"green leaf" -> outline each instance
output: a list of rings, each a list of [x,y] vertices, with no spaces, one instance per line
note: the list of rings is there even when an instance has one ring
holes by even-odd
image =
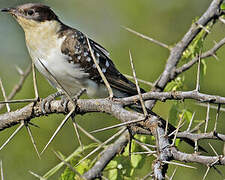
[[[132,155],[131,158],[131,164],[133,168],[137,168],[139,164],[142,160],[143,159],[142,155],[138,154],[139,155]]]
[[[74,180],[75,178],[75,173],[68,168],[67,167],[63,173],[62,173],[60,178],[58,179],[61,180]]]
[[[113,169],[109,171],[108,174],[108,179],[111,180],[117,180],[118,174],[118,170],[117,169]]]
[[[112,169],[117,168],[118,162],[115,160],[111,160],[108,164],[105,169],[106,171]]]
[[[199,54],[203,46],[204,38],[206,33],[204,29],[195,37],[195,38],[185,51],[184,50],[182,58],[185,59],[191,59],[197,55],[198,54]],[[208,29],[210,28],[206,26],[205,28]]]
[[[225,3],[222,3],[220,7],[221,10],[225,10]]]
[[[143,135],[135,135],[135,138],[139,140],[144,143],[148,142],[147,141],[147,137]]]
[[[180,77],[178,77],[174,80],[167,84],[166,88],[165,89],[166,92],[175,91],[182,90],[184,85],[184,76]]]
[[[180,142],[180,139],[176,139],[175,144],[175,146],[179,146]]]
[[[123,154],[125,156],[129,156],[129,142],[128,145],[127,145]],[[136,147],[136,143],[133,142],[135,141],[132,141],[131,146],[131,152],[134,152]]]
[[[80,174],[82,174],[91,168],[91,160],[89,159],[87,159],[83,161],[75,168]]]
[[[188,122],[190,122],[193,115],[193,113],[191,111],[187,109],[183,109],[181,113],[178,115],[181,117],[183,113],[183,119],[184,119]]]
[[[201,60],[200,73],[200,77],[201,79],[206,75],[207,65],[205,60]]]

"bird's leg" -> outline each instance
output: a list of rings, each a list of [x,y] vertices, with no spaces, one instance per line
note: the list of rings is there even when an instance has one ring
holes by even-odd
[[[59,97],[65,94],[61,91],[59,91],[55,93],[50,95],[42,101],[41,106],[41,107],[43,114],[46,114],[49,110],[50,112],[50,103],[57,97]]]
[[[86,93],[86,89],[84,88],[83,88],[72,98],[75,103],[76,103],[76,102],[85,91]]]

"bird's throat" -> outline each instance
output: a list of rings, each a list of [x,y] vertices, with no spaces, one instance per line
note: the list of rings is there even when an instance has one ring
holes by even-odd
[[[38,24],[37,26],[31,26],[28,28],[24,28],[26,41],[27,46],[30,51],[41,51],[46,55],[48,55],[52,49],[56,48],[57,45],[58,47],[58,38],[59,40],[57,33],[59,31],[60,27],[61,26],[59,22],[55,21],[48,21],[39,23]]]

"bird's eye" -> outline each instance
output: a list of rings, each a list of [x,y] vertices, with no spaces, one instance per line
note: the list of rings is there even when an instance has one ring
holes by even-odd
[[[34,15],[34,10],[31,9],[27,11],[27,14],[30,16]]]

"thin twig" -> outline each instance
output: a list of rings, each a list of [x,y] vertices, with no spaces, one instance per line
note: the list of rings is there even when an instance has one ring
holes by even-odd
[[[138,141],[135,139],[135,142],[145,150],[151,155],[154,154],[158,153],[156,151],[152,151],[150,148],[149,149],[147,145],[143,143]],[[151,148],[152,148],[152,147],[151,146]],[[155,146],[155,148],[156,148],[156,147]]]
[[[84,179],[84,177],[75,169],[66,161],[64,159],[60,154],[53,150],[54,154],[69,168],[82,179]]]
[[[147,151],[143,152],[133,152],[130,154],[135,155],[141,154],[139,155],[146,154],[148,155],[154,153],[156,154],[156,151],[154,151],[151,153]]]
[[[218,104],[217,112],[216,117],[214,129],[214,132],[216,132],[218,120],[219,117],[221,104]]]
[[[1,180],[4,180],[3,168],[3,164],[1,159],[0,164],[0,168],[1,176]]]
[[[5,147],[16,134],[21,130],[24,125],[24,122],[22,121],[18,128],[13,132],[11,136],[10,136],[0,148],[0,151]]]
[[[197,25],[201,28],[206,32],[209,34],[210,34],[210,32],[206,27],[202,25],[197,23]]]
[[[161,161],[164,163],[171,164],[184,167],[188,168],[197,169],[197,168],[192,166],[179,163],[170,161]]]
[[[170,178],[169,180],[172,180],[177,170],[177,166],[174,171],[173,172],[173,173]]]
[[[208,103],[207,107],[207,111],[205,125],[205,129],[204,131],[206,134],[208,125],[209,119],[210,107],[210,103]]]
[[[3,96],[5,101],[8,101],[4,87],[2,81],[0,77],[0,85]],[[7,111],[10,112],[11,110],[9,104],[10,103],[6,103]]]
[[[38,89],[37,82],[36,74],[35,69],[34,63],[32,60],[32,69],[33,83],[35,95],[35,98],[38,99],[39,97]]]
[[[103,143],[102,142],[96,138],[84,129],[78,124],[77,123],[78,128],[88,137],[92,140],[99,144]]]
[[[171,50],[171,48],[167,45],[159,41],[149,37],[133,30],[127,27],[122,26],[124,29],[134,34],[135,34],[140,37],[147,40],[152,42],[156,44],[169,50]]]
[[[82,159],[75,165],[78,166],[78,165],[89,157],[96,152],[106,145],[108,143],[114,139],[116,137],[123,133],[126,129],[127,128],[124,128],[118,132],[108,139],[101,144],[95,149]]]
[[[82,149],[83,149],[83,145],[81,139],[81,137],[79,133],[77,121],[76,123],[75,119],[75,115],[73,115],[71,116],[72,120],[72,122],[77,138],[79,143]]]
[[[111,87],[108,81],[105,76],[96,60],[95,56],[92,50],[88,37],[86,37],[86,38],[90,52],[93,60],[102,79],[108,90],[109,96],[111,98],[113,98],[113,92]]]
[[[41,180],[47,180],[47,179],[31,171],[28,171],[30,174],[40,179]]]
[[[156,146],[154,145],[149,144],[141,142],[141,141],[135,138],[133,138],[133,139],[136,143],[140,145],[144,145],[148,147],[156,149]]]
[[[41,157],[36,145],[35,141],[33,137],[32,132],[29,126],[29,124],[25,123],[25,126],[31,139],[31,141],[36,152],[39,158],[40,160],[41,158]]]
[[[179,132],[177,136],[179,138],[186,138],[190,139],[194,141],[197,140],[197,141],[201,139],[206,139],[217,140],[225,142],[225,134],[221,134],[213,132],[214,131],[207,133],[193,133],[186,131],[182,132]]]
[[[154,85],[154,84],[148,81],[138,78],[137,79],[138,81],[145,84],[150,86],[151,87],[155,86]],[[124,76],[130,79],[134,80],[134,77],[126,74],[123,74]]]
[[[23,99],[21,100],[12,100],[4,101],[0,101],[0,104],[15,103],[21,103],[32,102],[36,102],[36,100],[34,99]]]
[[[167,121],[169,121],[167,117],[166,122],[165,135],[165,137],[166,135],[167,137],[168,127],[169,122]]]
[[[184,114],[184,112],[183,112],[181,117],[179,119],[178,125],[175,131],[174,138],[173,137],[172,147],[174,145],[176,140],[177,134],[178,133],[180,128],[181,128],[181,124]]]
[[[130,51],[129,49],[129,53],[131,68],[132,68],[133,76],[135,81],[136,87],[139,97],[143,112],[144,112],[145,117],[149,116],[148,115],[147,110],[144,103],[141,92],[138,82],[136,76],[136,74],[133,62],[132,56]]]
[[[75,118],[76,114],[74,113],[71,117],[73,126],[75,130],[76,135],[79,143],[82,149],[83,149],[83,145],[81,139],[81,137],[79,133],[77,121],[76,123]],[[76,102],[80,97],[86,90],[87,89],[81,89],[76,95],[74,98]]]
[[[207,176],[210,169],[210,167],[209,165],[203,177],[203,180],[205,180],[206,176]]]
[[[47,148],[48,146],[52,141],[59,131],[64,125],[73,113],[75,109],[72,109],[67,115],[64,119],[60,124],[50,139],[40,154],[42,155]]]
[[[216,156],[219,156],[215,149],[213,147],[210,143],[208,143],[211,149],[212,149]]]
[[[199,122],[194,128],[190,130],[191,133],[196,131],[200,129],[199,128],[206,122],[203,121],[201,122]]]
[[[197,105],[204,107],[208,107],[208,105],[203,103],[194,103]],[[214,105],[210,105],[210,108],[213,109],[217,110],[218,108],[218,106]],[[220,111],[221,111],[225,112],[225,108],[222,108],[221,106]]]
[[[201,57],[199,53],[198,58],[198,65],[197,72],[196,85],[196,89],[195,89],[198,93],[200,90],[200,71],[201,61]]]
[[[147,180],[147,178],[151,177],[153,173],[151,172],[149,173],[142,178],[141,180]]]
[[[188,130],[189,132],[192,125],[194,119],[195,113],[195,111],[192,115],[192,117],[190,121],[189,125],[186,131],[188,132]]]
[[[108,127],[100,129],[95,130],[90,132],[91,133],[95,133],[104,131],[116,128],[124,126],[130,125],[134,123],[140,122],[146,120],[144,119],[141,118],[141,119],[130,121],[118,124]]]

